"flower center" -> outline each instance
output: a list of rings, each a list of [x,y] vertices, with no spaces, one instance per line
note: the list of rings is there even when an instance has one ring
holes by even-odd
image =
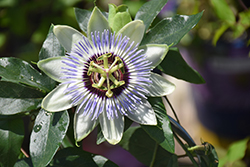
[[[95,60],[97,61],[91,61],[90,64],[87,74],[91,79],[92,83],[92,87],[106,91],[105,95],[108,97],[112,97],[113,95],[112,89],[114,89],[121,86],[125,84],[125,82],[122,77],[124,73],[124,65],[122,60],[117,56],[113,57],[112,59],[113,55],[112,53],[108,53],[102,55]]]

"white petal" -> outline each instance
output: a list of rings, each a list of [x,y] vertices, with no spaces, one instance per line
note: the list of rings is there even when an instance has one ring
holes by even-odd
[[[106,29],[110,30],[109,24],[107,19],[105,17],[97,7],[94,7],[94,8],[90,17],[87,29],[88,33],[88,38],[91,39],[91,32],[95,33],[93,32],[97,31],[97,32],[99,31],[100,33],[104,31],[104,29]]]
[[[133,21],[132,21],[127,24],[121,29],[119,31],[116,35],[122,34],[123,37],[126,36],[130,38],[130,42],[134,41],[135,42],[134,45],[138,44],[139,42],[139,45],[144,35],[145,27],[145,26],[141,20],[135,20]]]
[[[138,48],[139,49],[143,49],[144,51],[140,54],[145,54],[146,61],[147,60],[149,61],[152,62],[151,66],[152,70],[154,68],[161,63],[161,62],[165,57],[169,49],[169,47],[165,44],[147,44],[149,45],[145,45]]]
[[[90,114],[85,115],[82,113],[86,112],[84,111],[84,107],[80,107],[82,108],[78,111],[78,110],[79,105],[76,110],[79,113],[75,113],[74,120],[74,134],[76,142],[78,142],[85,138],[96,126],[98,123],[99,122],[95,120],[96,119],[92,120]]]
[[[81,40],[83,40],[84,36],[80,32],[73,28],[69,26],[57,25],[58,26],[54,26],[53,31],[60,43],[65,49],[67,52],[71,52],[72,48],[76,45],[75,44]]]
[[[37,63],[37,64],[39,68],[40,69],[47,75],[56,81],[61,82],[65,81],[66,80],[62,79],[63,74],[61,73],[62,69],[62,67],[65,67],[65,65],[66,64],[62,63],[64,57],[51,57],[53,58],[49,58],[41,60]]]
[[[51,112],[56,112],[69,109],[69,108],[73,107],[73,106],[69,97],[64,94],[64,92],[69,86],[69,84],[61,84],[53,90],[48,94],[47,95],[43,100],[41,106],[44,109]]]
[[[123,134],[124,126],[124,116],[122,115],[118,112],[118,118],[114,117],[115,118],[108,119],[107,112],[105,111],[101,113],[99,117],[99,121],[101,126],[102,132],[105,138],[109,143],[114,145],[118,143],[121,139]]]
[[[156,117],[153,109],[149,102],[146,99],[142,98],[141,104],[136,104],[137,108],[132,111],[132,113],[128,112],[127,111],[127,116],[132,120],[138,123],[148,125],[156,125],[157,123]]]
[[[143,85],[143,87],[149,91],[149,94],[146,95],[150,96],[155,97],[165,96],[170,94],[175,90],[175,86],[174,84],[170,82],[166,79],[158,74],[154,73],[151,73],[150,78],[151,82],[152,80],[152,85],[151,83],[148,85],[147,86]]]

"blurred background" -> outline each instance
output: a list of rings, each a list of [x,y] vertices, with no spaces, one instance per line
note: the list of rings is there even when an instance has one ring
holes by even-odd
[[[205,141],[209,142],[215,146],[220,157],[224,157],[229,146],[233,141],[237,141],[250,135],[250,66],[249,51],[250,4],[250,0],[170,0],[161,12],[152,26],[156,24],[159,20],[165,17],[170,17],[176,14],[192,15],[204,10],[204,14],[197,26],[193,29],[183,38],[178,46],[182,55],[189,65],[195,69],[204,77],[206,84],[198,85],[192,84],[167,76],[172,82],[176,84],[176,91],[169,98],[176,111],[181,123],[195,140],[198,145],[201,138]],[[67,24],[79,30],[74,14],[73,7],[91,10],[94,6],[94,0],[0,0],[0,57],[18,57],[29,62],[37,62],[40,49],[45,39],[51,24]],[[89,146],[83,145],[84,149],[92,152],[105,154],[109,158],[122,166],[128,166],[122,160],[125,156],[129,156],[135,167],[142,165],[134,159],[125,150],[120,157],[113,152],[122,150],[118,146],[114,147],[105,143],[101,147]],[[101,10],[108,11],[108,3],[121,4],[125,4],[129,6],[130,12],[133,17],[137,11],[147,0],[97,0],[95,3]],[[93,134],[83,141],[86,142],[95,143],[95,135]],[[171,110],[167,108],[168,115],[172,115]]]

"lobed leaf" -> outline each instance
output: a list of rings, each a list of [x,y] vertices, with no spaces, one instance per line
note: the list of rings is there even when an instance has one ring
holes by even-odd
[[[177,48],[170,48],[170,49],[167,55],[160,65],[163,70],[166,74],[170,75],[176,78],[184,80],[191,83],[201,84],[205,82],[201,75],[195,70],[188,65],[182,57]]]
[[[204,12],[200,12],[200,13],[193,15],[188,16],[186,15],[174,15],[176,16],[166,18],[162,20],[147,33],[144,37],[142,41],[141,45],[144,45],[149,43],[154,44],[159,44],[176,45],[181,40],[183,36],[191,30],[199,21],[203,13]]]
[[[12,118],[1,120],[0,121],[0,140],[1,138],[0,147],[0,166],[4,166],[8,167],[9,166],[13,166],[16,162],[21,151],[20,151],[24,136],[24,128],[23,121],[21,117],[17,118]]]
[[[16,83],[9,82],[5,81],[0,81],[0,114],[5,115],[9,115],[16,114],[21,112],[33,110],[39,108],[44,94],[41,92],[32,88]]]
[[[50,113],[42,109],[41,109],[39,113],[36,118],[33,130],[32,131],[30,139],[30,155],[34,166],[46,166],[51,160],[55,154],[61,143],[67,131],[69,123],[69,117],[67,111],[58,112],[54,113]]]
[[[145,26],[145,30],[147,30],[150,26],[153,21],[162,9],[166,4],[169,1],[167,0],[152,0],[143,4],[141,8],[140,8],[136,14],[135,19],[136,20],[141,20],[143,21]]]

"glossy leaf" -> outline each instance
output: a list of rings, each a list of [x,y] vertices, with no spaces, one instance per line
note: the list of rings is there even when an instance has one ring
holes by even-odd
[[[177,48],[170,48],[170,49],[167,55],[160,65],[163,70],[166,74],[170,75],[176,78],[184,80],[191,83],[201,84],[205,82],[201,75],[195,70],[188,65],[182,57]]]
[[[142,129],[146,131],[151,138],[155,140],[160,146],[169,152],[174,153],[175,151],[175,146],[172,129],[171,128],[170,122],[167,115],[161,99],[162,98],[149,98],[149,102],[150,102],[159,119],[159,122],[157,126],[151,126],[141,125]]]
[[[166,18],[161,21],[148,32],[144,37],[141,44],[142,45],[149,43],[156,44],[160,44],[175,45],[181,40],[183,36],[187,33],[197,24],[201,17],[203,13],[204,12],[200,12],[200,13],[193,15],[188,16],[186,15],[176,15],[172,17]]]
[[[9,115],[16,114],[21,112],[33,110],[39,108],[44,94],[41,92],[32,88],[20,84],[4,81],[0,81],[0,114],[5,115]]]
[[[45,59],[47,58],[61,56],[65,56],[65,51],[63,47],[61,45],[57,38],[54,34],[53,31],[54,25],[51,25],[49,31],[45,40],[39,53],[39,60]]]
[[[147,30],[150,26],[153,21],[161,10],[166,4],[169,1],[167,0],[151,0],[147,2],[138,10],[137,14],[136,12],[135,20],[142,20],[144,22],[145,26],[145,30]]]
[[[64,148],[66,149],[59,150],[52,161],[51,162],[49,166],[81,166],[100,167],[116,167],[118,166],[109,160],[99,155],[94,155],[88,152],[84,151],[80,148]]]
[[[1,138],[0,147],[0,166],[4,166],[8,167],[9,166],[13,166],[17,160],[20,153],[20,151],[24,136],[24,127],[22,118],[12,118],[10,117],[3,120],[2,118],[0,121],[0,140]]]
[[[157,144],[142,128],[138,127],[130,127],[124,134],[124,136],[120,144],[123,148],[130,152],[134,157],[145,165],[148,166],[178,166],[177,163],[177,156],[167,151]]]
[[[46,38],[39,53],[39,60],[48,59],[46,58],[61,56],[65,56],[65,51],[63,47],[60,43],[59,41],[53,32],[54,25],[51,25]],[[46,78],[46,85],[48,85],[49,89],[49,91],[48,92],[54,88],[56,84],[56,82],[52,79],[43,73],[42,73]]]
[[[87,32],[87,29],[88,23],[91,13],[91,11],[83,9],[76,8],[74,9],[75,13],[76,19],[78,23],[78,24],[81,29],[85,34],[86,36]]]
[[[58,112],[54,113],[50,113],[42,109],[37,116],[35,122],[34,127],[31,134],[30,141],[30,153],[32,161],[34,166],[45,166],[50,162],[60,145],[65,135],[68,128],[69,122],[69,117],[67,111]]]
[[[42,90],[47,92],[51,90],[53,86],[54,85],[51,85],[50,79],[46,76],[41,74],[28,63],[20,59],[12,57],[0,58],[0,76],[1,76],[6,80],[11,82],[20,83],[34,87]]]
[[[14,165],[14,167],[33,167],[33,165],[31,159],[32,158],[25,158],[18,160]]]

